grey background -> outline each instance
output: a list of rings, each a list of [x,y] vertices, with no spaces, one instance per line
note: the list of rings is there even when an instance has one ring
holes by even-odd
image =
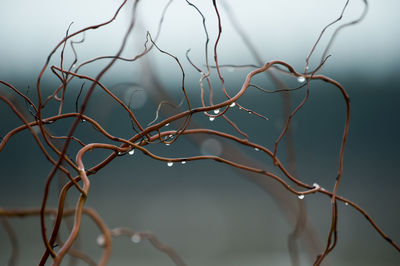
[[[134,156],[120,156],[93,178],[87,205],[95,208],[111,228],[120,226],[152,231],[164,242],[174,247],[189,265],[290,265],[286,239],[292,229],[271,196],[231,168],[212,161],[201,161],[167,167],[166,163],[152,160],[137,151]],[[400,7],[398,1],[371,1],[368,15],[361,24],[346,29],[339,35],[330,52],[331,56],[322,72],[343,84],[350,95],[352,107],[351,126],[345,157],[345,170],[339,192],[364,208],[394,241],[400,241],[399,220],[399,142],[398,107],[400,96],[398,89],[399,61],[399,18],[396,14]],[[7,1],[0,3],[0,79],[11,83],[24,92],[30,87],[29,94],[34,97],[36,77],[49,52],[64,35],[69,24],[73,21],[71,32],[109,18],[119,2],[115,1]],[[285,60],[299,71],[303,71],[305,59],[322,28],[338,16],[345,1],[288,1],[229,1],[237,17],[265,61],[276,59]],[[312,84],[310,100],[293,121],[298,174],[301,180],[311,184],[315,182],[328,189],[332,188],[337,169],[339,144],[343,130],[344,102],[336,88],[317,82]],[[40,207],[46,177],[51,168],[27,131],[12,138],[0,154],[0,207]],[[351,208],[339,203],[339,243],[328,259],[331,265],[399,265],[400,254],[379,236],[361,215]],[[182,62],[187,75],[186,86],[194,105],[199,105],[199,75],[190,67],[183,54],[191,47],[191,58],[199,65],[204,64],[204,37],[200,17],[182,1],[174,1],[167,13],[158,45],[163,49],[177,56]],[[153,50],[147,60],[132,64],[118,62],[102,81],[126,101],[126,92],[134,89],[120,83],[133,82],[144,83],[147,74],[141,66],[150,62],[161,83],[177,103],[181,100],[179,68],[172,59]],[[249,134],[251,140],[271,148],[282,127],[281,96],[249,90],[239,103],[269,117],[268,122],[233,108],[228,115]],[[131,12],[126,8],[115,22],[102,30],[87,32],[85,43],[76,46],[81,61],[100,55],[113,55],[120,44]],[[134,245],[126,238],[115,239],[110,265],[172,265],[167,257],[150,246],[146,241]],[[127,138],[133,134],[128,117],[101,92],[96,92],[89,104],[88,114],[96,118],[112,133]],[[42,251],[39,222],[36,218],[9,219],[17,233],[21,249],[20,265],[36,264]],[[139,7],[138,26],[130,40],[123,55],[132,56],[143,46],[145,29],[154,35],[159,18],[166,1],[143,1]],[[223,33],[218,52],[220,63],[232,64],[256,63],[235,32],[222,9]],[[309,218],[324,242],[330,225],[330,203],[327,197],[313,195],[305,197]],[[183,138],[172,146],[151,147],[152,151],[160,155],[185,156],[201,154],[202,148]],[[138,92],[134,100],[135,112],[144,124],[154,119],[156,106],[144,92]],[[102,250],[96,246],[97,230],[89,220],[83,220],[82,248],[96,259]],[[211,50],[216,36],[216,21],[211,2],[197,3],[206,16],[210,35],[210,63],[213,55]],[[248,71],[224,69],[222,73],[232,94],[239,89]],[[21,124],[3,102],[0,106],[0,135]],[[201,125],[233,132],[220,118],[211,123],[204,115],[197,115],[193,119]],[[4,229],[0,231],[0,265],[6,264],[10,248]],[[341,24],[360,15],[363,1],[351,1]],[[83,123],[77,133],[84,141],[90,137],[102,140],[91,127]],[[74,101],[81,83],[77,82],[70,87],[71,93],[66,102],[66,110],[74,112]],[[312,66],[316,66],[330,34],[331,28],[326,34],[311,61]],[[48,70],[43,80],[44,93],[58,85]],[[260,153],[242,148],[244,153],[270,166],[271,161]],[[100,151],[97,155],[91,154],[85,157],[87,165],[93,165],[108,153]],[[49,128],[59,134],[65,134],[72,120]],[[304,95],[304,89],[292,93],[292,106],[298,104]],[[49,206],[56,206],[57,182],[53,182]],[[301,241],[302,265],[312,264]],[[84,73],[94,75],[103,62],[84,69]],[[255,80],[265,88],[271,88],[271,84],[261,76]],[[295,79],[282,76],[288,86],[292,87],[298,84]],[[214,90],[220,91],[217,75],[213,73]],[[69,201],[72,207],[78,195],[73,190]],[[66,52],[67,62],[71,62],[71,52],[69,48]],[[286,162],[283,144],[279,156]],[[216,92],[216,100],[223,100],[222,93]],[[58,53],[51,63],[58,65]],[[7,94],[7,89],[2,85],[1,92]]]

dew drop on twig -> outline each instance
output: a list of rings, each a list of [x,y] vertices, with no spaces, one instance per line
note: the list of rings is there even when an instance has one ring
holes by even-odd
[[[215,115],[216,114],[217,114],[221,111],[218,109],[216,109],[213,111]]]
[[[214,121],[215,119],[215,117],[209,117],[210,122],[211,121]]]
[[[187,161],[183,160],[182,159],[181,164],[186,164],[186,162]]]
[[[299,76],[298,78],[297,76],[297,81],[300,83],[302,83],[306,80],[304,76]]]
[[[172,167],[173,166],[173,162],[168,162],[167,165],[168,167]]]
[[[234,102],[230,104],[230,107],[235,107],[236,105],[236,103]]]
[[[300,195],[298,195],[299,200],[300,199],[304,199],[305,196],[302,194]]]
[[[134,234],[133,236],[132,234],[131,240],[132,242],[138,244],[136,243],[140,243],[141,239],[140,235],[138,234]]]
[[[97,244],[102,247],[105,245],[105,239],[103,235],[99,235],[96,240]]]
[[[134,150],[135,149],[130,150],[128,153],[129,155],[133,155],[135,151]]]

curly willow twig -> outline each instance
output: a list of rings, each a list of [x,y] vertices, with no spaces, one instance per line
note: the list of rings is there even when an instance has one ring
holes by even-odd
[[[269,192],[278,201],[292,194],[301,199],[306,195],[319,194],[329,197],[331,204],[330,228],[325,246],[313,263],[319,266],[338,243],[338,201],[343,202],[362,214],[379,234],[399,252],[400,247],[382,230],[365,210],[350,200],[337,194],[344,169],[344,155],[350,122],[350,98],[345,88],[332,78],[317,73],[327,61],[327,53],[339,31],[343,28],[360,22],[365,16],[368,6],[367,0],[360,18],[337,27],[324,50],[320,65],[315,67],[313,71],[308,71],[309,59],[314,53],[326,29],[339,22],[344,14],[349,1],[347,1],[338,18],[324,27],[306,59],[304,72],[300,72],[287,62],[276,60],[265,63],[225,2],[226,13],[237,32],[252,54],[257,64],[220,64],[221,59],[218,54],[223,36],[222,31],[223,17],[216,0],[209,3],[217,22],[214,26],[217,30],[213,48],[215,66],[210,66],[208,59],[208,46],[210,39],[205,13],[192,2],[186,1],[186,8],[194,9],[201,18],[205,36],[204,53],[205,71],[190,58],[188,49],[185,56],[188,62],[201,76],[199,84],[200,99],[193,98],[193,89],[186,80],[188,75],[185,71],[185,65],[180,57],[160,48],[161,28],[172,0],[167,2],[162,12],[155,38],[148,31],[143,37],[144,51],[129,57],[122,57],[139,15],[138,10],[139,0],[134,0],[131,7],[131,19],[118,51],[112,56],[98,56],[83,62],[79,60],[74,44],[84,43],[89,36],[84,35],[90,30],[99,30],[116,20],[120,11],[129,6],[124,0],[109,20],[71,33],[71,22],[65,36],[50,53],[37,78],[36,89],[37,103],[8,82],[0,80],[1,90],[8,90],[11,96],[0,94],[0,99],[19,120],[21,124],[0,137],[0,153],[21,131],[28,131],[33,137],[43,155],[52,166],[45,182],[41,206],[33,209],[13,209],[5,207],[0,208],[0,222],[7,233],[11,246],[9,265],[14,265],[21,253],[18,247],[17,235],[9,221],[14,217],[39,216],[43,250],[39,265],[45,265],[51,258],[53,265],[61,265],[67,254],[83,261],[90,265],[106,265],[110,258],[113,237],[130,236],[134,242],[147,238],[155,248],[167,255],[177,265],[186,265],[183,258],[173,248],[162,243],[153,233],[136,231],[123,227],[110,229],[96,211],[84,206],[90,194],[91,182],[95,182],[94,176],[106,166],[119,157],[139,151],[150,159],[166,162],[171,165],[175,162],[183,163],[202,160],[219,162],[237,170]],[[314,81],[322,81],[337,89],[344,101],[343,134],[341,138],[336,179],[332,191],[315,184],[309,185],[295,170],[295,147],[290,126],[291,121],[307,102]],[[101,78],[119,61],[137,63],[145,60],[151,50],[170,57],[179,71],[180,81],[179,95],[185,104],[173,105],[171,98],[157,81],[153,68],[147,71],[149,76],[153,75],[153,90],[157,89],[156,95],[151,96],[158,106],[155,111],[155,119],[149,122],[139,118],[138,113],[130,108],[134,93],[130,94],[129,103],[124,102]],[[267,121],[269,118],[239,102],[247,92],[255,88],[266,95],[273,93],[283,93],[283,112],[287,118],[280,135],[273,144],[272,150],[252,140],[254,134],[246,130],[242,122],[234,118],[234,107]],[[88,107],[95,89],[100,90],[129,117],[133,130],[124,137],[111,134],[106,123],[89,112]],[[164,156],[152,150],[155,145],[176,145],[179,138],[186,138],[197,143],[206,135],[215,137],[223,142],[224,152],[216,155],[197,154],[190,156],[182,155],[178,157]],[[89,216],[101,232],[97,242],[104,250],[98,263],[74,244],[80,232],[83,214]],[[289,253],[293,265],[299,265],[299,255],[296,241],[302,231],[308,230],[305,203],[299,202],[296,208],[298,214],[294,228],[288,238]],[[223,76],[223,67],[251,69],[237,91],[233,90]],[[53,179],[57,172],[62,172],[68,179],[58,193],[57,209],[47,207]],[[197,124],[193,119],[206,116],[211,121],[221,116],[234,132],[213,129]],[[247,147],[261,152],[275,165],[268,168],[240,151]],[[41,82],[47,70],[55,76],[59,83],[45,98]],[[107,155],[90,167],[84,156],[89,152],[96,152],[101,149],[107,151]],[[288,87],[275,73],[303,79],[305,83],[293,88]],[[304,99],[291,111],[289,93],[306,89]],[[95,74],[81,73],[83,67],[103,60],[108,60],[106,65]],[[287,140],[288,167],[278,157],[279,143],[285,136]],[[77,129],[82,125],[91,125],[101,137],[82,136]],[[67,216],[73,217],[73,223],[65,240],[60,232],[61,225]],[[56,127],[63,122],[73,122],[66,134],[52,133],[49,125]],[[266,89],[256,83],[256,77],[263,74],[273,81],[274,87]],[[73,208],[67,208],[67,197],[74,188],[79,195]],[[72,63],[67,67],[66,51],[69,43],[73,54]],[[54,218],[49,237],[45,218],[50,215]],[[27,111],[14,101],[14,97],[26,102]],[[219,88],[225,100],[218,100],[215,88]],[[160,108],[164,103],[174,107],[174,112],[166,110],[172,108]],[[84,93],[82,80],[90,85]],[[75,99],[74,104],[68,107],[68,98]],[[80,88],[75,86],[73,80],[80,80]],[[271,192],[272,187],[279,189],[280,194]],[[203,80],[208,88],[208,96],[203,87]],[[80,41],[73,41],[72,37],[81,36]],[[53,63],[59,51],[59,63]],[[53,110],[50,103],[54,103],[57,107]],[[151,90],[142,85],[145,92]],[[195,104],[199,99],[200,107]],[[55,142],[62,142],[58,147]]]

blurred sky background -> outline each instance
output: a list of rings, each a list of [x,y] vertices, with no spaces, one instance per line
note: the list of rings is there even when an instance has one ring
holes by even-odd
[[[216,162],[204,161],[170,167],[136,152],[133,158],[129,155],[118,158],[94,177],[87,205],[95,207],[110,227],[124,226],[137,230],[150,230],[157,234],[161,240],[177,249],[189,265],[290,265],[286,239],[292,228],[273,197],[242,174]],[[362,206],[394,241],[400,242],[399,150],[400,144],[399,108],[400,26],[400,2],[371,0],[366,18],[361,23],[340,32],[330,50],[330,57],[320,72],[342,83],[351,97],[352,110],[350,133],[345,156],[345,169],[339,193]],[[69,0],[10,1],[2,0],[0,4],[0,79],[12,84],[35,99],[36,78],[49,53],[62,38],[72,21],[70,32],[110,19],[121,1]],[[274,59],[287,61],[300,72],[304,70],[306,58],[322,29],[339,16],[346,1],[287,0],[249,1],[225,0],[265,63]],[[345,104],[337,89],[322,83],[312,84],[310,100],[293,121],[298,177],[308,183],[316,182],[329,190],[333,187],[338,162],[337,157],[342,134]],[[0,153],[0,207],[40,207],[46,177],[51,169],[28,133],[15,135]],[[126,102],[135,88],[145,89],[135,94],[133,108],[145,124],[153,120],[157,106],[146,89],[152,84],[149,66],[175,102],[180,102],[180,73],[175,61],[154,49],[146,58],[136,63],[119,62],[101,80]],[[343,204],[339,204],[339,241],[337,247],[328,257],[329,265],[399,265],[400,254],[379,236],[361,215]],[[174,0],[168,9],[157,45],[180,59],[187,75],[186,86],[194,104],[199,105],[199,75],[185,59],[186,50],[191,48],[190,57],[199,66],[204,67],[204,34],[200,16],[182,0]],[[251,140],[271,148],[283,125],[281,96],[250,90],[239,103],[271,118],[267,122],[234,109],[230,115],[250,136]],[[115,21],[103,29],[87,31],[84,43],[76,45],[79,62],[101,55],[113,55],[118,49],[131,17],[131,1]],[[172,265],[165,255],[156,251],[147,243],[133,244],[127,239],[116,239],[110,265]],[[167,1],[144,0],[139,3],[137,24],[123,55],[131,57],[143,49],[147,30],[155,37],[161,13]],[[220,7],[223,33],[218,48],[220,64],[257,64],[230,22],[222,3],[217,1]],[[98,119],[112,133],[125,137],[133,135],[128,117],[100,92],[96,92],[88,107],[88,114]],[[36,264],[42,251],[38,218],[10,219],[16,229],[21,248],[20,265]],[[330,225],[330,204],[328,198],[317,195],[305,197],[309,218],[321,240],[325,241]],[[154,147],[152,151],[164,155],[182,156],[223,152],[218,149],[221,140],[205,138],[199,145],[186,139],[167,147]],[[335,27],[358,18],[364,6],[362,1],[351,0],[342,20],[327,30],[310,61],[310,70],[318,65],[323,51]],[[210,36],[209,59],[213,64],[213,47],[217,32],[217,21],[211,1],[193,1],[205,15]],[[101,250],[95,242],[98,233],[89,221],[84,220],[83,249],[97,258]],[[238,90],[250,69],[235,70],[224,67],[222,73],[232,94]],[[3,102],[0,106],[0,136],[21,124]],[[198,114],[193,120],[201,126],[233,132],[231,128],[218,119],[211,124],[207,117]],[[10,248],[4,229],[0,231],[0,265],[6,264]],[[72,83],[65,110],[73,111],[76,97],[81,83]],[[43,79],[43,91],[47,93],[59,83],[48,69]],[[83,124],[78,132],[84,140],[99,138],[91,127]],[[260,153],[242,149],[247,156],[271,166],[271,162]],[[304,239],[300,244],[302,265],[311,265]],[[83,68],[82,73],[95,76],[104,61]],[[304,90],[292,92],[292,108],[304,98]],[[70,123],[62,123],[59,128],[49,125],[50,129],[61,135],[67,133]],[[299,85],[295,78],[279,75],[290,88]],[[100,152],[87,158],[92,165],[108,153]],[[213,72],[217,101],[222,99],[216,73]],[[54,181],[49,206],[55,206],[57,186]],[[272,88],[271,82],[262,77],[255,80],[265,88]],[[67,65],[72,62],[73,54],[68,46],[65,55]],[[59,52],[50,63],[59,65]],[[282,143],[280,156],[285,163],[286,157]],[[0,93],[10,95],[6,87],[0,86]],[[73,206],[77,193],[73,192],[69,203]],[[287,193],[286,198],[298,199]]]

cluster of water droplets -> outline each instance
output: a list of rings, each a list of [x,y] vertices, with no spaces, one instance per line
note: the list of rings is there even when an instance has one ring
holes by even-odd
[[[216,115],[218,115],[220,113],[220,109],[216,109],[212,111],[214,112],[213,113]],[[211,121],[211,122],[215,120],[216,117],[214,116],[209,116],[209,121]],[[235,107],[236,105],[236,103],[234,102],[229,105],[231,107]]]
[[[167,161],[167,166],[170,167],[171,167],[175,164],[171,161],[169,161],[168,163]],[[181,163],[183,165],[187,163],[187,161],[186,160],[182,160]]]

